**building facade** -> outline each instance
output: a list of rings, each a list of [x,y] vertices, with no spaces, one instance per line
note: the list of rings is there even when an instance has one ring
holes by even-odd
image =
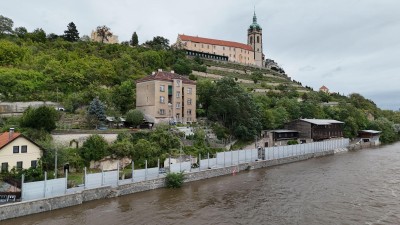
[[[381,131],[373,130],[359,130],[358,133],[357,141],[360,142],[361,145],[368,146],[368,145],[373,146],[377,146],[381,144],[380,141],[380,139]]]
[[[329,94],[329,89],[324,85],[321,87],[320,87],[319,91]]]
[[[287,146],[289,141],[298,141],[299,136],[299,132],[295,130],[286,130],[281,129],[277,130],[266,130],[262,132],[262,135],[264,143],[264,147],[283,146]]]
[[[172,71],[170,72],[165,72],[159,69],[159,71],[139,80],[136,81],[136,108],[144,113],[144,114],[154,118],[155,123],[165,122],[184,123],[189,123],[196,122],[196,83],[193,81]]]
[[[264,59],[262,37],[262,30],[259,24],[257,24],[257,18],[254,12],[253,23],[249,27],[247,31],[247,44],[229,41],[192,36],[181,34],[179,34],[175,45],[180,48],[185,49],[188,56],[198,56],[204,58],[215,60],[226,61],[237,63],[261,66],[264,66]]]
[[[36,144],[21,134],[16,132],[11,128],[9,132],[5,132],[0,135],[0,160],[1,172],[8,171],[15,167],[17,169],[27,169],[31,167],[35,168],[38,164],[38,160],[42,157],[42,152],[40,147]]]
[[[303,140],[308,140],[310,139],[314,141],[319,141],[327,139],[336,138],[343,138],[343,122],[335,120],[323,119],[299,119],[291,122],[285,125],[285,128],[288,129],[295,130],[299,132],[299,139]]]

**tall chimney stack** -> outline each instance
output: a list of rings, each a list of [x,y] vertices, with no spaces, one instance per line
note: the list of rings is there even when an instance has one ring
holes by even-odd
[[[9,131],[9,140],[11,140],[13,136],[14,132],[14,128],[10,128]]]

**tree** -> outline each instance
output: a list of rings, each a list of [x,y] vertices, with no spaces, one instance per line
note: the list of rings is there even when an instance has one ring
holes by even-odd
[[[74,23],[72,22],[70,22],[67,27],[67,30],[64,31],[64,38],[66,41],[75,42],[79,40],[79,33]]]
[[[0,40],[0,66],[16,65],[18,62],[22,61],[23,58],[25,54],[25,50],[16,44],[12,42],[5,40]]]
[[[186,59],[178,59],[176,63],[172,67],[175,72],[182,75],[186,75],[191,74],[192,70],[190,66],[190,61]]]
[[[48,106],[41,106],[38,108],[28,108],[24,113],[22,116],[21,121],[21,126],[24,127],[40,130],[42,129],[48,132],[53,131],[56,127],[56,122],[58,119],[58,115],[57,111],[53,108]]]
[[[371,122],[371,123],[369,126],[370,129],[379,130],[377,131],[382,131],[380,139],[382,143],[391,143],[396,141],[399,140],[399,133],[396,132],[395,128],[394,123],[385,118],[381,117]]]
[[[231,78],[226,77],[217,81],[215,86],[213,88],[212,94],[210,97],[211,103],[208,109],[208,118],[215,121],[221,121],[223,125],[229,129],[237,138],[244,140],[250,140],[254,138],[254,135],[258,135],[262,127],[260,110],[250,94],[249,94],[243,89]]]
[[[122,82],[121,85],[115,87],[112,94],[113,96],[112,100],[117,109],[123,114],[127,113],[126,112],[134,107],[135,91],[135,87],[134,83],[129,80]]]
[[[130,40],[130,45],[134,47],[137,46],[138,46],[139,41],[138,40],[138,36],[136,32],[135,31],[132,35],[131,42]]]
[[[165,38],[160,36],[157,36],[153,38],[153,40],[144,42],[144,45],[155,50],[166,50],[170,49],[169,42],[169,40]]]
[[[12,28],[13,26],[13,21],[9,18],[5,17],[1,15],[0,16],[0,36],[4,35],[5,34],[12,34],[13,32]]]
[[[134,160],[135,164],[141,166],[145,164],[146,159],[148,163],[148,167],[152,167],[157,165],[157,159],[160,155],[160,152],[158,148],[152,143],[148,141],[143,139],[139,139],[135,145],[134,143],[133,151],[133,155],[132,159]]]
[[[88,108],[88,115],[90,118],[88,119],[93,119],[92,123],[97,127],[100,123],[101,122],[105,121],[106,117],[105,112],[105,108],[104,104],[100,101],[98,97],[95,97],[90,103],[90,104]]]
[[[120,141],[118,141],[114,143],[109,147],[109,151],[113,156],[118,158],[121,159],[125,157],[127,157],[132,158],[134,155],[134,151],[132,141],[131,143],[129,139],[123,139]]]
[[[53,131],[56,127],[56,122],[58,118],[58,116],[57,112],[54,108],[47,106],[41,106],[37,108],[29,108],[24,112],[22,117],[21,120],[21,126],[24,127],[40,130],[42,129],[48,132]]]
[[[28,33],[28,35],[31,40],[35,42],[42,42],[42,43],[46,42],[46,35],[45,31],[41,28],[39,28],[35,29],[32,33]]]
[[[85,161],[86,166],[88,166],[91,160],[97,161],[109,155],[108,148],[108,144],[102,136],[95,134],[97,135],[91,135],[83,144],[81,149],[80,150],[80,154],[81,156]]]
[[[53,41],[57,40],[60,36],[54,33],[49,33],[51,34],[48,34],[46,38],[51,41]]]
[[[263,75],[261,71],[254,71],[251,76],[251,80],[252,79],[254,83],[256,83],[263,78]]]
[[[28,33],[27,29],[24,27],[16,27],[14,33],[20,38],[25,39]]]
[[[143,123],[144,115],[142,112],[137,109],[133,109],[135,110],[129,110],[127,114],[126,115],[126,122],[135,127]]]
[[[101,39],[101,43],[104,43],[105,39],[107,42],[109,37],[112,37],[113,34],[111,33],[110,28],[104,25],[103,26],[99,26],[96,28],[96,32],[97,34]]]

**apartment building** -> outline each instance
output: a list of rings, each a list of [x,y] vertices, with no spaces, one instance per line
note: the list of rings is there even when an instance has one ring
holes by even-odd
[[[156,72],[154,72],[146,77],[136,81],[136,108],[148,116],[153,117],[155,123],[165,122],[184,123],[189,123],[196,122],[196,83],[193,81],[181,75],[174,73],[174,71],[166,72],[160,69]]]

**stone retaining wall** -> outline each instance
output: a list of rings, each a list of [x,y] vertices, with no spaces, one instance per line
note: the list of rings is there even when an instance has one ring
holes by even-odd
[[[55,197],[3,205],[0,205],[0,221],[17,217],[64,208],[81,204],[88,201],[103,199],[126,195],[165,187],[165,177],[136,183],[121,185],[115,188],[108,186],[99,188],[82,190],[82,192]],[[315,157],[320,157],[334,154],[334,150],[322,152],[284,158],[265,161],[260,161],[248,163],[222,168],[213,169],[185,174],[185,183],[221,176],[227,175],[245,170],[262,168],[285,164],[309,159]]]

